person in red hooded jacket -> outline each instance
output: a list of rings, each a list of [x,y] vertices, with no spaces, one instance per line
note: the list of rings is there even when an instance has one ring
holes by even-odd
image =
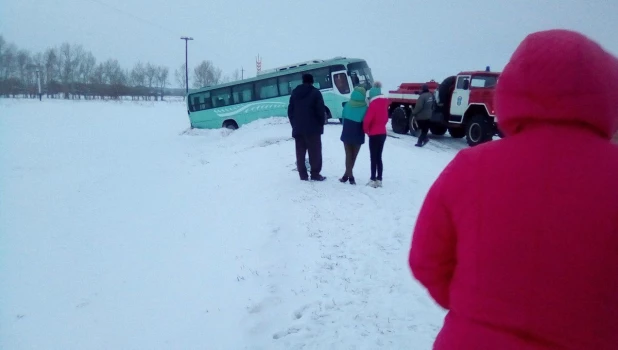
[[[409,262],[413,276],[425,286],[433,299],[448,312],[433,349],[484,350],[579,349],[618,350],[618,148],[609,141],[618,130],[618,60],[596,43],[578,33],[565,30],[551,30],[529,34],[517,48],[498,80],[495,99],[498,122],[505,138],[461,151],[443,171],[429,190],[419,214],[413,234]]]
[[[389,119],[388,114],[389,100],[383,96],[381,90],[382,84],[376,81],[368,92],[369,104],[367,111],[363,120],[363,130],[369,137],[369,142],[371,173],[370,180],[367,185],[375,188],[382,187],[383,173],[383,167],[382,154],[387,135],[386,125]]]

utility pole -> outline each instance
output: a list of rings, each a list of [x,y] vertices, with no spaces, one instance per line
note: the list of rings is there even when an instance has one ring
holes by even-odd
[[[241,80],[245,79],[244,78],[244,69],[241,65]]]
[[[181,37],[181,40],[185,40],[185,70],[186,70],[185,74],[186,82],[186,92],[188,95],[188,41],[191,40],[195,40],[191,37]]]

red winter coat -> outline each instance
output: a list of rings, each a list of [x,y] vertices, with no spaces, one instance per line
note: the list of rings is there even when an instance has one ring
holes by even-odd
[[[377,135],[383,135],[387,134],[386,125],[388,121],[388,109],[390,102],[386,97],[379,95],[370,101],[367,111],[363,120],[363,128],[365,133],[370,136]]]
[[[442,173],[430,189],[418,217],[413,237],[409,260],[414,277],[424,285],[438,304],[449,310],[435,344],[437,350],[524,350],[539,349],[616,350],[618,346],[618,148],[609,141],[618,128],[618,61],[595,43],[576,33],[557,30],[537,33],[528,36],[516,51],[499,79],[496,92],[496,112],[505,138],[461,151]]]

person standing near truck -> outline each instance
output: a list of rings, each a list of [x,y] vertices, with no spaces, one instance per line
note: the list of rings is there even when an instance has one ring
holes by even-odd
[[[411,114],[411,117],[415,118],[421,133],[415,146],[422,147],[429,141],[428,134],[429,129],[431,120],[432,112],[432,105],[434,100],[433,95],[429,90],[427,83],[422,85],[421,93]]]

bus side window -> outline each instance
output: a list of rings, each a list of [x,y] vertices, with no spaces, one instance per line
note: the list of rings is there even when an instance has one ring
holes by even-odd
[[[204,96],[204,101],[202,110],[203,109],[211,109],[212,107],[210,95],[210,92],[206,92]]]
[[[319,68],[321,69],[317,69],[309,71],[306,73],[312,74],[314,78],[314,86],[318,87],[320,89],[329,89],[333,87],[333,83],[330,78],[330,72],[329,68]]]
[[[229,88],[224,88],[220,89],[214,90],[210,92],[212,97],[211,99],[215,108],[227,106],[231,104],[231,89]]]
[[[243,103],[249,102],[253,100],[252,92],[253,88],[253,84],[244,84],[242,85],[238,85],[233,87],[232,89],[233,95],[233,102],[234,104]]]
[[[271,78],[263,80],[255,82],[255,86],[256,94],[259,99],[264,99],[271,98],[279,96],[277,81],[277,78]]]
[[[297,86],[302,84],[302,73],[294,73],[283,76],[278,77],[278,84],[280,96],[290,95]]]

